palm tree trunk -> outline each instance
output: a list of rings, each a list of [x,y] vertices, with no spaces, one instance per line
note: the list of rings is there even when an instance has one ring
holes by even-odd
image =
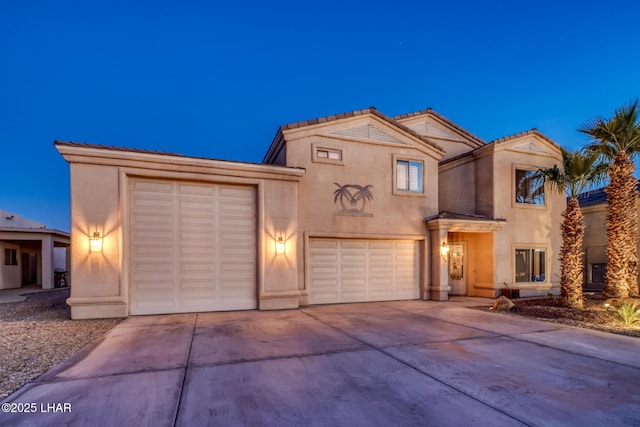
[[[606,219],[607,225],[607,269],[603,294],[608,298],[625,298],[629,295],[638,295],[638,268],[637,241],[638,237],[637,208],[638,195],[636,185],[636,180],[633,176],[635,167],[625,152],[619,151],[609,170],[610,182],[606,189],[608,206]]]
[[[572,197],[568,202],[566,211],[562,214],[564,218],[561,229],[563,243],[560,252],[561,278],[561,297],[560,301],[562,305],[568,308],[579,309],[583,309],[583,296],[582,292],[583,282],[582,246],[584,234],[585,226],[579,204],[577,198]]]

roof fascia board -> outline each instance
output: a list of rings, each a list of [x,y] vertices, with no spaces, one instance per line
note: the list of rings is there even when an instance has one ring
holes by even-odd
[[[101,148],[89,146],[60,144],[56,142],[57,149],[69,163],[79,163],[114,166],[123,166],[136,167],[144,169],[153,169],[166,170],[166,166],[172,165],[176,169],[182,170],[186,167],[202,173],[213,173],[212,168],[217,173],[233,174],[242,172],[269,179],[300,180],[305,173],[305,169],[270,165],[247,163],[179,156],[168,154],[160,154],[120,150],[116,148]]]

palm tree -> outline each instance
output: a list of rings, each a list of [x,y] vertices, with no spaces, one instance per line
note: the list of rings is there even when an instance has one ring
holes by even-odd
[[[622,298],[638,295],[638,256],[637,249],[638,229],[637,206],[638,200],[637,181],[634,177],[635,166],[633,159],[640,151],[640,123],[638,119],[638,99],[626,106],[619,108],[612,117],[608,119],[597,117],[587,122],[579,131],[590,136],[592,141],[586,148],[595,153],[599,153],[608,163],[609,184],[605,189],[607,196],[607,245],[606,249],[607,259],[607,268],[603,295],[610,298]]]
[[[582,245],[584,234],[585,226],[577,196],[588,188],[602,181],[605,175],[607,165],[598,161],[600,154],[580,151],[569,151],[562,148],[563,165],[561,169],[556,165],[551,168],[540,168],[536,175],[558,192],[563,193],[568,193],[569,198],[566,209],[563,213],[564,220],[561,225],[562,245],[559,258],[561,266],[561,296],[560,301],[563,306],[575,309],[583,309],[582,287],[583,283]]]

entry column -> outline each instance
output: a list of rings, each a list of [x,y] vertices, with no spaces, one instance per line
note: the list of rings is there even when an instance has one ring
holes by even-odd
[[[450,288],[448,282],[448,259],[447,254],[443,253],[442,248],[447,245],[447,240],[448,230],[444,229],[431,229],[430,234],[431,272],[430,300],[447,301]]]

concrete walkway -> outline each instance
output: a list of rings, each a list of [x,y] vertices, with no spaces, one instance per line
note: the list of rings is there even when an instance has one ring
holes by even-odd
[[[7,398],[4,403],[31,404],[36,413],[0,413],[0,425],[149,426],[253,425],[286,426],[625,426],[640,425],[640,340],[466,308],[470,304],[490,305],[491,300],[457,299],[445,303],[417,301],[319,306],[290,311],[264,312],[259,311],[132,317],[119,324],[101,340]]]

